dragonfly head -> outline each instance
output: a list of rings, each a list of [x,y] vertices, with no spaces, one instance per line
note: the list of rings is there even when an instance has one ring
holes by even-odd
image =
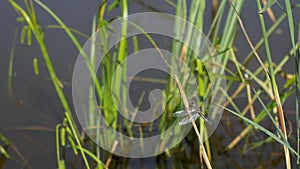
[[[193,101],[191,101],[189,105],[189,108],[196,108],[196,103]]]

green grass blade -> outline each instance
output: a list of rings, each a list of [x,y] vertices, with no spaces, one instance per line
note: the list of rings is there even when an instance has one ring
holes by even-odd
[[[78,150],[82,149],[90,158],[91,156],[91,160],[92,159],[98,164],[98,168],[101,169],[103,169],[105,165],[103,163],[99,158],[96,157],[98,156],[96,156],[91,152],[88,150],[84,148],[80,148],[79,146],[76,146],[76,149],[80,149]]]
[[[286,17],[285,13],[284,15],[283,13],[269,29],[267,33],[268,38],[278,27],[284,20]],[[254,51],[252,49],[251,51],[243,62],[243,65],[246,66],[249,64],[254,55]],[[263,45],[264,41],[263,36],[255,46],[255,50],[258,51],[259,48]]]
[[[267,137],[267,138],[261,141],[257,142],[251,143],[251,145],[247,150],[247,152],[248,152],[255,149],[259,148],[261,146],[265,145],[265,144],[273,142],[274,139],[271,137]],[[244,150],[243,154],[247,153],[246,152]]]
[[[18,33],[17,29],[15,29],[13,41],[12,48],[10,54],[9,64],[8,73],[8,86],[10,94],[11,94],[12,85],[13,71],[14,54],[15,50],[15,45],[17,37],[17,31]]]
[[[60,153],[61,155],[60,150],[60,138],[59,140],[61,124],[57,124],[59,125],[56,125],[56,130],[55,135],[56,133],[55,141],[56,139],[56,155],[58,167],[58,169],[65,169],[65,165],[64,160],[61,160],[60,157],[61,156]]]
[[[220,25],[224,11],[225,7],[225,4],[228,2],[225,0],[223,0],[220,5],[214,19],[213,20],[209,31],[207,35],[209,38],[212,34],[213,35],[212,42],[215,43],[217,35],[219,31]]]
[[[23,44],[25,42],[26,34],[28,27],[29,26],[24,26],[22,29],[20,39],[20,43]]]
[[[259,129],[261,131],[272,138],[276,141],[285,146],[296,156],[299,157],[299,154],[288,144],[277,136],[271,132],[254,121],[251,120],[225,107],[224,108],[225,110],[240,118],[251,125],[255,128]]]
[[[293,47],[294,48],[295,46],[294,27],[292,10],[290,2],[290,0],[285,0],[286,9],[288,20],[289,27],[290,31],[290,36]]]
[[[4,141],[4,144],[6,147],[10,145],[10,141],[5,137],[3,136],[5,135],[0,134],[0,139],[3,143]],[[0,145],[0,156],[1,154],[4,155],[5,158],[10,158],[10,156],[7,152],[5,148]]]
[[[279,124],[284,135],[285,139],[287,139],[287,136],[285,122],[282,106],[281,101],[279,97],[279,94],[274,72],[273,67],[273,63],[271,55],[271,51],[269,45],[268,38],[265,25],[264,19],[263,15],[260,14],[259,18],[264,39],[265,49],[268,61],[269,67],[269,71],[270,73],[269,77],[271,81],[272,90],[275,98],[278,116],[279,118]],[[289,149],[286,148],[286,146],[282,147],[284,148],[285,155],[286,167],[289,169],[291,168]],[[257,2],[258,11],[262,10],[261,9],[260,1],[259,0],[255,1]]]
[[[29,47],[32,43],[32,37],[31,34],[32,36],[31,31],[30,29],[27,29],[27,44]]]
[[[38,43],[43,56],[51,78],[59,98],[66,112],[66,116],[68,117],[68,121],[74,134],[75,139],[78,145],[81,146],[81,142],[78,136],[78,131],[72,118],[70,108],[68,104],[65,96],[60,85],[60,82],[56,74],[53,66],[48,52],[43,38],[43,31],[42,33],[38,24],[37,24],[35,16],[30,17],[30,15],[33,15],[34,13],[33,9],[33,5],[31,3],[31,9],[28,8],[28,5],[26,5],[27,9],[30,14],[29,16],[24,9],[22,7],[12,0],[10,0],[11,5],[24,17],[31,31],[33,32]],[[35,2],[41,6],[57,20],[61,22],[64,26],[62,27],[66,27],[56,15],[45,5],[41,2],[37,0]],[[82,150],[81,153],[87,168],[89,168],[89,165],[87,160]],[[78,48],[80,45],[76,40],[74,36],[71,36],[75,39],[74,42]],[[68,34],[74,35],[67,29],[65,29]]]
[[[253,121],[254,122],[258,124],[259,123],[267,116],[267,112],[264,110],[262,110],[256,117]],[[294,93],[295,93],[295,89],[290,89],[292,90],[284,91],[283,91],[280,97],[280,98],[283,102],[290,96]],[[226,148],[226,150],[229,150],[233,148],[241,139],[239,136],[232,141],[231,142]],[[248,126],[240,132],[244,135],[251,132],[254,128],[255,127],[251,126],[252,125]],[[269,111],[273,111],[272,110],[276,105],[275,101],[273,100],[266,106]]]
[[[138,41],[137,36],[133,36],[132,39],[134,48],[134,52],[137,52],[139,49]]]
[[[297,133],[297,151],[299,155],[300,153],[300,123],[299,110],[300,92],[300,67],[299,69],[300,63],[300,49],[299,45],[300,41],[300,28],[298,25],[298,49],[295,56],[295,62],[296,72],[295,76],[296,84],[296,115]],[[299,165],[300,162],[300,158],[297,158],[297,164]]]
[[[64,28],[62,26],[58,25],[48,25],[44,28],[47,29],[47,28],[52,29],[64,29],[62,30],[66,29],[70,30],[70,31],[75,33],[87,39],[90,37],[86,34],[76,29],[68,27]]]
[[[35,75],[39,75],[39,68],[38,63],[38,59],[35,57],[33,60],[33,66]]]
[[[266,4],[263,9],[259,11],[259,13],[263,13],[267,11],[273,4],[277,2],[277,0],[268,0]]]
[[[285,144],[289,144],[287,140],[286,140],[284,135],[281,130],[278,126],[276,121],[275,120],[272,116],[269,110],[268,110],[263,102],[259,96],[258,95],[258,99],[260,103],[264,109],[267,113],[267,114],[271,120],[277,131],[280,135],[280,137],[287,143]],[[252,87],[253,92],[256,93],[256,90]]]

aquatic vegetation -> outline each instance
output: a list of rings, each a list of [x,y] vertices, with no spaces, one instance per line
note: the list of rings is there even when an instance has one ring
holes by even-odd
[[[174,122],[172,116],[190,115],[178,123],[182,126],[192,123],[193,131],[188,134],[185,140],[174,148],[166,150],[164,154],[156,156],[156,168],[167,168],[167,165],[187,167],[190,160],[194,167],[223,168],[219,165],[229,165],[239,167],[239,163],[233,158],[220,157],[218,153],[225,153],[238,152],[244,155],[258,152],[267,145],[276,144],[282,147],[275,152],[283,152],[278,158],[284,159],[285,167],[290,168],[299,165],[300,154],[299,97],[300,84],[299,78],[300,30],[293,14],[294,7],[289,0],[285,0],[285,8],[277,0],[270,0],[263,4],[258,0],[256,2],[257,10],[252,12],[259,18],[259,23],[252,23],[260,25],[261,36],[256,44],[252,40],[240,15],[243,10],[244,0],[230,2],[213,0],[210,9],[205,0],[193,0],[189,2],[184,0],[166,1],[174,8],[177,18],[174,23],[173,31],[176,37],[172,39],[169,47],[172,54],[182,60],[191,67],[191,71],[196,77],[197,85],[195,89],[189,86],[190,79],[168,76],[164,79],[150,78],[133,79],[137,81],[144,81],[164,85],[163,95],[167,102],[163,104],[166,108],[161,115],[159,122],[135,123],[119,115],[119,110],[129,112],[126,106],[129,96],[125,82],[128,78],[126,72],[128,68],[125,63],[120,70],[120,65],[129,57],[130,51],[137,52],[141,46],[141,39],[147,40],[158,53],[162,55],[159,46],[162,42],[128,19],[129,13],[127,8],[131,5],[126,0],[104,1],[100,3],[91,27],[92,37],[95,43],[90,44],[87,53],[77,36],[90,37],[81,32],[68,26],[66,21],[62,21],[59,16],[44,3],[38,0],[24,0],[24,5],[14,0],[9,0],[11,5],[19,15],[18,21],[24,23],[21,35],[21,44],[27,39],[27,44],[32,46],[32,41],[36,41],[41,53],[57,95],[64,110],[64,118],[56,128],[56,147],[58,168],[67,168],[70,161],[69,156],[74,155],[82,160],[82,164],[75,160],[74,165],[84,165],[84,168],[129,168],[129,158],[117,156],[100,148],[85,134],[81,134],[70,105],[71,101],[67,99],[62,83],[53,64],[51,55],[45,42],[45,29],[63,29],[84,60],[91,77],[90,82],[88,104],[86,108],[85,121],[91,129],[96,131],[96,139],[102,134],[113,137],[103,141],[110,141],[114,136],[108,131],[97,128],[100,122],[95,119],[95,113],[99,108],[105,118],[108,126],[131,137],[138,136],[142,142],[145,136],[157,134],[154,128],[160,133],[165,132]],[[218,60],[226,76],[212,74],[219,86],[226,79],[226,87],[221,92],[226,98],[226,103],[221,105],[224,110],[224,116],[219,127],[226,134],[219,139],[217,134],[208,139],[209,135],[204,126],[211,124],[210,118],[215,115],[206,116],[204,99],[211,95],[213,87],[210,85],[209,72],[197,55],[198,51],[194,51],[186,44],[179,41],[180,37],[184,36],[187,43],[197,46],[200,37],[195,35],[194,30],[182,23],[182,19],[188,20],[199,30],[204,32],[206,18],[204,14],[206,10],[213,12],[207,35],[216,51],[210,57]],[[286,19],[288,23],[291,43],[291,51],[282,57],[278,63],[274,63],[275,57],[270,38]],[[113,32],[109,26],[113,21],[105,20],[104,14],[109,14],[114,9],[120,9],[122,21],[121,28],[117,34],[120,40],[111,50],[109,46],[110,41],[109,32]],[[243,35],[246,39],[246,43],[250,47],[248,55],[244,57],[238,55],[235,42],[237,37]],[[36,13],[37,8],[41,9],[55,20],[58,25],[40,26],[39,17]],[[296,104],[292,117],[296,120],[289,122],[283,104],[293,96]],[[201,105],[191,106],[189,101],[192,96],[186,95],[185,91],[195,91]],[[100,66],[100,73],[94,71],[98,68],[96,55],[99,43],[102,51],[105,55]],[[292,74],[287,73],[284,68],[294,56],[296,72]],[[138,105],[132,113],[134,118],[145,96],[144,92],[137,99]],[[272,8],[276,4],[281,10],[281,16],[274,19]],[[33,59],[34,73],[38,75],[40,58]],[[140,35],[127,38],[128,30],[139,30]],[[112,153],[122,142],[110,142]],[[11,85],[13,65],[11,60],[9,74],[9,79]],[[262,167],[267,168],[273,165],[271,160],[265,162]],[[250,66],[255,60],[260,64],[254,70]],[[273,18],[271,25],[266,26],[267,17]],[[168,135],[163,135],[165,144],[170,141]],[[246,105],[237,105],[241,98],[245,101]],[[0,146],[1,153],[9,157],[5,150]],[[234,119],[238,117],[237,121],[227,120],[227,116]],[[152,148],[158,151],[164,147],[158,147]],[[65,153],[70,147],[73,153]],[[277,83],[279,77],[284,83]],[[114,107],[116,99],[120,104]],[[140,151],[146,151],[143,144]],[[13,51],[18,49],[13,48],[11,57],[13,61]],[[260,161],[261,153],[255,160]],[[167,164],[168,158],[173,160]],[[180,131],[174,130],[174,135]],[[176,62],[166,59],[167,62]],[[96,31],[100,34],[93,35]],[[170,72],[174,70],[169,67]],[[265,52],[261,52],[262,47]],[[217,160],[222,162],[217,164]]]

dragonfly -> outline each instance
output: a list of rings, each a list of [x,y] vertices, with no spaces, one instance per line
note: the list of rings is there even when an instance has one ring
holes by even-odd
[[[207,118],[202,112],[199,107],[198,109],[196,105],[196,104],[192,102],[191,104],[190,102],[189,109],[191,115],[190,117],[188,111],[184,110],[181,110],[176,112],[171,115],[174,117],[179,117],[184,118],[179,122],[179,126],[181,126],[189,124],[193,121],[197,120],[200,117],[204,119],[204,121],[208,123],[209,124],[210,124],[209,120]]]

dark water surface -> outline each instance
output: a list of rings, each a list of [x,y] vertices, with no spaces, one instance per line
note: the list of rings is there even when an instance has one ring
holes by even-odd
[[[15,49],[13,87],[11,90],[8,89],[7,80],[9,56],[13,41],[14,30],[18,27],[18,32],[20,33],[23,24],[16,22],[17,14],[7,1],[0,1],[0,19],[1,23],[0,32],[0,79],[2,79],[0,85],[0,133],[4,134],[11,142],[13,146],[9,147],[9,153],[13,157],[5,163],[4,168],[21,168],[22,165],[29,166],[32,168],[47,168],[52,169],[57,167],[55,147],[55,126],[63,121],[63,110],[57,96],[44,64],[40,51],[35,42],[30,48],[25,44],[19,44],[19,34]],[[237,150],[226,153],[220,151],[240,132],[245,125],[233,117],[229,113],[225,112],[222,120],[214,135],[210,139],[212,145],[220,145],[212,148],[214,164],[215,168],[254,168],[259,166],[267,168],[280,168],[285,167],[282,147],[276,143],[261,147],[252,151],[245,156],[241,155],[242,150],[245,142],[244,140],[239,144]],[[46,43],[54,65],[58,75],[65,85],[64,91],[66,92],[69,101],[71,101],[71,81],[73,68],[78,52],[65,33],[60,30],[46,30]],[[44,1],[68,26],[77,29],[87,34],[90,34],[92,19],[96,13],[98,5],[98,1]],[[250,36],[255,44],[261,36],[258,18],[255,14],[256,6],[253,2],[246,1],[243,9],[242,18]],[[140,12],[153,11],[165,12],[174,14],[175,10],[167,3],[161,0],[147,1],[132,0],[128,2],[129,6],[129,14]],[[289,35],[286,21],[281,26],[280,34],[274,34],[270,39],[273,53],[277,56],[284,56],[290,48]],[[243,60],[250,50],[241,31],[239,29],[237,39],[237,56],[238,60]],[[155,168],[157,161],[155,158],[148,158],[143,160],[137,159],[133,159],[129,161],[131,168]],[[55,24],[54,20],[44,11],[37,6],[37,15],[41,25]],[[291,96],[284,105],[284,108],[288,114],[294,113],[294,101]],[[34,76],[32,61],[35,56],[39,59],[40,75]],[[194,151],[195,159],[187,162],[190,168],[199,168],[198,153]],[[294,63],[291,60],[284,68],[289,72],[294,72]],[[120,13],[119,7],[106,16],[109,20]],[[242,99],[236,100],[238,105],[244,106],[247,97],[243,97]],[[174,165],[171,159],[167,159],[166,163],[169,168],[179,167]],[[210,23],[210,13],[208,10],[205,14],[207,17],[205,23]],[[253,61],[250,68],[255,69],[258,65],[257,61]],[[274,8],[275,14],[282,13],[279,8]],[[81,45],[85,43],[86,38],[80,38]],[[280,61],[281,57],[274,57],[276,62]],[[205,24],[206,33],[209,27],[209,24]],[[228,120],[234,126],[228,127]],[[262,135],[257,137],[262,138],[267,137]],[[20,156],[16,151],[20,151]],[[206,5],[209,7],[211,2]],[[165,168],[163,164],[161,168]]]

